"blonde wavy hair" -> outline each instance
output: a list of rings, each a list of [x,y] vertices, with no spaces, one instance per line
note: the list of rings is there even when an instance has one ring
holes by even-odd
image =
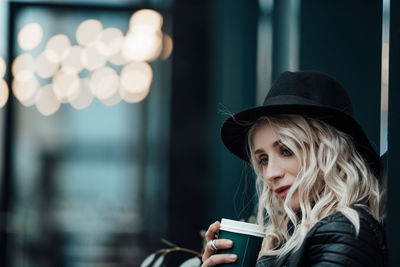
[[[360,227],[359,216],[354,207],[363,207],[379,221],[383,220],[380,211],[381,192],[379,182],[355,147],[351,136],[342,132],[322,121],[297,115],[276,115],[278,116],[262,117],[252,125],[248,133],[249,156],[253,168],[257,176],[256,188],[259,200],[257,218],[258,224],[266,226],[266,235],[259,255],[274,255],[281,256],[299,249],[307,233],[320,219],[340,211],[354,225],[357,235]],[[292,151],[296,157],[301,167],[299,172],[285,199],[281,200],[266,184],[262,176],[262,170],[254,156],[252,139],[256,131],[265,124],[269,124],[279,137],[282,144]],[[299,219],[297,214],[301,212],[290,209],[289,201],[297,190],[302,215]],[[287,231],[289,221],[292,225],[291,234]]]

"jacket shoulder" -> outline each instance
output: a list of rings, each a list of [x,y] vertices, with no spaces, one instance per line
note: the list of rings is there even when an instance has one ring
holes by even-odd
[[[367,211],[360,209],[356,209],[359,216],[360,227],[358,235],[354,226],[349,219],[339,212],[331,215],[321,220],[311,229],[306,238],[307,253],[306,260],[308,265],[322,266],[327,264],[331,266],[385,266],[385,253],[384,236],[383,231],[380,225]]]

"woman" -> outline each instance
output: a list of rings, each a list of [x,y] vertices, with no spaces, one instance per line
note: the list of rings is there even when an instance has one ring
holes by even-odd
[[[243,111],[226,120],[221,131],[222,140],[228,149],[237,156],[251,164],[257,176],[258,210],[258,223],[266,227],[266,233],[256,266],[386,266],[386,250],[383,230],[380,224],[383,218],[381,205],[383,201],[380,186],[382,182],[379,178],[379,159],[362,129],[354,119],[351,102],[344,88],[334,78],[319,72],[305,71],[303,72],[285,72],[280,75],[273,85],[262,106]],[[218,221],[210,226],[206,234],[207,244],[203,257],[203,266],[213,266],[236,261],[238,256],[229,254],[215,254],[217,250],[227,249],[235,245],[229,240],[214,240],[220,225]]]

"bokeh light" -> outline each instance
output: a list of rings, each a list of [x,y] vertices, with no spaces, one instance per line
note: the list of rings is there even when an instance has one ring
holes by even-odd
[[[9,89],[7,84],[4,79],[1,79],[0,82],[0,108],[4,107],[8,100],[9,96]]]
[[[117,54],[120,51],[124,38],[123,34],[121,30],[116,28],[109,28],[105,29],[100,33],[97,47],[100,53],[107,57]]]
[[[97,41],[102,30],[103,30],[103,26],[101,22],[98,20],[93,19],[89,19],[84,21],[77,27],[76,34],[76,39],[79,45],[85,46]]]
[[[150,87],[145,90],[138,93],[132,93],[128,92],[123,88],[121,87],[119,91],[121,97],[125,102],[130,103],[137,103],[145,99],[149,93],[150,91]]]
[[[62,56],[61,67],[61,68],[65,73],[74,74],[79,73],[83,68],[83,49],[79,46],[71,46],[66,50]]]
[[[162,50],[162,34],[161,29],[163,21],[163,18],[161,14],[153,10],[147,9],[143,9],[136,12],[131,16],[129,24],[129,31],[124,41],[121,54],[129,60],[142,61],[151,61],[157,58],[160,54]]]
[[[91,43],[93,44],[90,44],[84,49],[82,57],[82,62],[84,67],[88,70],[92,71],[106,65],[107,59],[99,50],[98,45],[95,43]]]
[[[52,87],[54,91],[54,94],[60,102],[65,103],[69,102],[73,100],[79,95],[80,83],[79,78],[77,74],[67,73],[61,70],[54,75],[52,83]]]
[[[129,60],[142,61],[151,61],[155,59],[160,55],[162,48],[162,34],[159,32],[151,32],[144,30],[137,30],[132,33],[129,33],[126,37],[123,44],[122,51],[122,55]]]
[[[117,66],[121,66],[129,63],[129,60],[125,58],[122,54],[122,50],[119,51],[119,52],[109,57],[108,59],[110,63]]]
[[[90,88],[95,97],[102,99],[107,99],[111,97],[118,90],[119,84],[119,77],[115,70],[109,67],[105,67],[95,71],[92,75],[90,79]]]
[[[28,80],[22,81],[15,79],[13,81],[11,87],[12,85],[12,90],[14,95],[22,104],[26,106],[30,106],[34,104],[35,95],[40,85],[39,82],[35,76],[33,76]]]
[[[120,98],[119,90],[116,90],[114,94],[110,97],[106,99],[100,99],[101,103],[106,106],[114,106],[121,102],[122,100],[121,96]]]
[[[36,72],[40,78],[46,79],[51,77],[55,74],[59,67],[59,64],[54,62],[48,59],[52,56],[48,54],[52,52],[49,52],[47,49],[40,54],[39,55],[36,60]]]
[[[7,68],[5,60],[1,57],[0,58],[0,79],[4,78],[6,71],[6,66]]]
[[[62,56],[65,52],[71,45],[71,41],[70,41],[69,37],[63,34],[57,34],[49,39],[46,44],[46,51],[47,49],[46,57],[47,55],[49,61],[54,63],[58,63],[62,60]]]
[[[151,31],[155,32],[160,30],[162,26],[163,22],[163,18],[161,14],[158,12],[154,10],[148,9],[141,9],[143,10],[136,11],[131,17],[129,23],[130,31],[134,31],[140,28],[151,32]]]
[[[11,70],[13,75],[15,79],[20,81],[22,82],[30,80],[34,75],[35,67],[35,59],[31,54],[25,53],[26,54],[22,54],[15,58],[12,64]]]
[[[168,58],[171,54],[173,50],[173,41],[170,35],[166,34],[163,34],[163,47],[161,55],[161,58],[164,60]]]
[[[28,51],[33,49],[37,47],[41,42],[43,38],[43,31],[42,26],[38,23],[29,23],[21,28],[21,30],[19,31],[17,39],[18,43],[22,50]]]
[[[122,69],[121,74],[120,83],[123,90],[127,91],[127,93],[131,93],[136,94],[147,90],[150,86],[152,81],[153,75],[152,70],[149,64],[145,62],[134,62],[127,65]]]
[[[81,79],[80,80],[80,87],[78,96],[70,102],[71,106],[77,110],[81,110],[87,108],[93,101],[94,97],[92,93],[89,89],[89,79],[87,78],[83,78]]]
[[[47,116],[54,114],[60,108],[61,104],[55,95],[51,83],[40,88],[38,91],[36,99],[36,106],[39,112],[44,115]]]

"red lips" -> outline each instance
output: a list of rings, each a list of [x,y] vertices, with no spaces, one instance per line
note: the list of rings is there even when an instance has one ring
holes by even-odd
[[[291,186],[292,185],[284,185],[286,186],[277,187],[279,188],[275,189],[275,193],[279,195],[282,198],[284,198],[289,190]]]

